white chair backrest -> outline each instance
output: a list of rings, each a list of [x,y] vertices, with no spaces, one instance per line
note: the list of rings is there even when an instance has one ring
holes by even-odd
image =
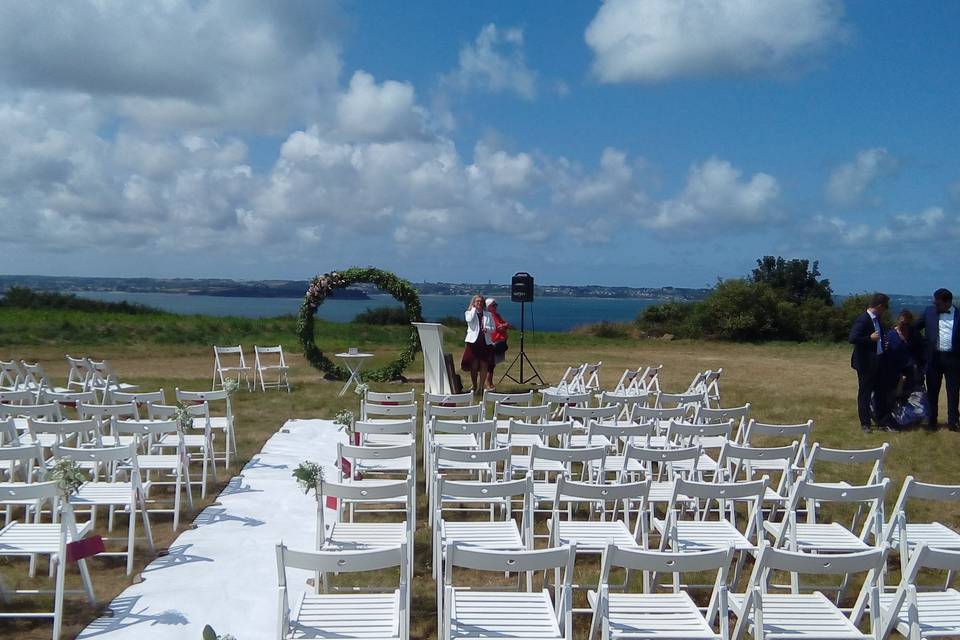
[[[573,421],[575,426],[586,430],[589,421],[606,421],[615,422],[619,419],[620,407],[613,405],[609,406],[591,407],[580,407],[576,406],[564,407],[563,414],[565,420]]]
[[[460,420],[474,422],[479,422],[482,418],[483,412],[483,408],[481,404],[453,406],[431,405],[427,412],[429,419],[438,418],[449,421],[456,420]]]
[[[150,392],[124,392],[116,390],[110,390],[108,397],[109,401],[115,404],[127,404],[131,403],[140,406],[144,406],[150,403],[161,404],[166,404],[165,393],[163,389]]]
[[[529,406],[533,401],[533,391],[514,393],[502,393],[484,389],[482,403],[486,411],[489,406],[492,409],[494,405],[522,405]]]
[[[18,480],[14,475],[18,465],[23,481],[28,483],[32,482],[34,469],[43,469],[43,451],[39,445],[23,444],[9,444],[5,446],[0,446],[0,473],[6,472],[8,483]]]
[[[593,396],[590,392],[567,392],[543,390],[541,393],[543,403],[559,408],[566,405],[583,406],[588,406],[592,400]]]
[[[0,404],[5,405],[12,405],[33,404],[37,399],[37,393],[33,391],[25,389],[20,390],[8,391],[0,391]]]
[[[681,447],[669,449],[648,448],[629,442],[624,451],[624,474],[627,474],[628,461],[635,460],[645,469],[648,476],[654,477],[659,480],[672,480],[681,475],[692,477],[698,477],[697,465],[703,452],[700,446]],[[686,462],[690,463],[682,475],[675,473],[675,464]]]
[[[366,435],[373,434],[408,435],[412,441],[415,436],[416,422],[413,418],[406,420],[401,420],[385,422],[379,422],[358,421],[354,422],[354,432],[361,434],[361,445]]]
[[[806,476],[808,480],[815,482],[815,468],[818,462],[830,463],[834,465],[845,465],[841,479],[852,484],[875,484],[880,482],[883,478],[885,460],[890,448],[889,442],[879,447],[859,450],[831,449],[823,447],[818,443],[814,443],[807,466]],[[869,467],[869,471],[865,480],[861,481],[851,480],[847,473],[847,468],[854,466]]]
[[[105,418],[128,418],[135,419],[139,417],[139,412],[136,404],[131,403],[129,404],[107,405],[77,402],[77,411],[81,418],[97,418],[102,420]]]
[[[28,418],[32,418],[50,420],[62,420],[62,414],[60,405],[56,403],[44,403],[46,404],[28,405],[4,406],[0,405],[0,415],[20,416]]]
[[[59,404],[63,406],[75,406],[79,403],[90,404],[97,404],[97,399],[96,394],[93,390],[87,391],[55,392],[46,388],[44,388],[38,391],[38,396],[41,402],[49,403],[51,402]]]
[[[680,407],[694,409],[703,404],[704,397],[704,393],[664,393],[662,392],[657,395],[656,407],[661,408],[676,408]]]
[[[401,392],[377,392],[367,389],[364,393],[364,399],[367,404],[393,404],[397,405],[406,404],[412,404],[416,402],[415,393],[413,389]]]
[[[476,436],[479,445],[482,449],[492,445],[496,431],[496,422],[492,420],[476,422],[441,420],[434,416],[431,421],[430,430],[431,436],[443,434],[470,434]]]
[[[548,405],[518,405],[508,404],[502,405],[496,402],[493,412],[494,419],[500,420],[507,419],[517,419],[524,422],[540,422],[547,421],[551,412],[551,407]]]
[[[667,430],[667,440],[669,445],[689,446],[701,444],[706,438],[718,438],[728,441],[732,439],[734,428],[733,421],[707,424],[682,422],[671,420]]]
[[[572,422],[548,422],[530,423],[510,420],[508,427],[508,443],[512,442],[513,436],[518,435],[535,435],[540,437],[545,444],[552,439],[557,439],[561,444],[565,444],[572,433]]]
[[[701,405],[695,409],[694,422],[711,423],[717,423],[733,421],[735,430],[735,435],[734,440],[738,442],[742,442],[743,435],[751,409],[750,402],[742,406],[725,408],[716,407],[712,408]]]
[[[391,405],[393,404],[368,404],[362,400],[361,403],[361,420],[368,420],[380,419],[385,420],[399,420],[406,421],[412,419],[416,419],[418,410],[416,403]]]
[[[468,392],[457,394],[440,394],[424,392],[423,397],[424,406],[431,405],[460,406],[474,404],[474,397],[472,392]]]
[[[174,434],[179,432],[179,426],[177,422],[173,420],[164,420],[160,421],[152,420],[114,420],[112,424],[112,428],[117,435],[131,435],[140,438],[145,438],[169,434]]]
[[[39,434],[53,434],[57,443],[61,444],[72,436],[76,437],[81,443],[86,442],[99,446],[100,442],[100,433],[98,421],[94,419],[82,420],[58,420],[54,421],[30,418],[28,422],[28,431],[31,441],[36,442]]]

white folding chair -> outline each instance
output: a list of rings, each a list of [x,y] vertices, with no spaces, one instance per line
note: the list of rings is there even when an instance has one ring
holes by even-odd
[[[409,638],[410,601],[407,544],[393,548],[350,551],[339,550],[307,551],[291,550],[281,543],[276,547],[279,588],[279,600],[277,636],[280,640],[309,637],[348,640],[356,639],[405,640]],[[315,579],[315,593],[305,593],[292,608],[289,601],[287,569],[295,569],[309,571],[322,576],[379,571],[399,567],[399,584],[396,589],[371,587],[367,586],[330,593],[319,593],[319,585],[327,581]],[[379,577],[363,584],[382,584],[383,577]]]
[[[285,361],[283,350],[281,344],[274,347],[261,347],[255,345],[255,385],[258,378],[260,382],[261,390],[265,392],[269,388],[286,389],[289,394],[291,389],[289,379],[289,368]],[[269,382],[267,376],[271,376]]]
[[[174,500],[172,508],[164,508],[150,507],[153,512],[173,513],[173,529],[178,531],[181,508],[181,493],[185,490],[189,509],[193,510],[193,504],[189,466],[189,459],[183,439],[183,435],[177,422],[173,420],[160,421],[148,420],[114,420],[112,429],[121,439],[125,436],[132,437],[139,451],[146,451],[137,455],[137,461],[140,471],[146,475],[146,481],[151,490],[156,486],[172,486],[174,490]],[[175,437],[179,444],[173,454],[163,453],[166,448],[161,448],[157,445],[164,438],[171,442]],[[155,479],[151,477],[154,472],[167,474],[164,479]],[[148,491],[145,500],[152,502]]]
[[[193,461],[198,455],[201,463],[201,477],[199,481],[191,481],[191,484],[201,484],[201,499],[206,497],[208,477],[215,481],[217,477],[216,459],[214,455],[214,436],[210,422],[206,404],[198,405],[185,405],[187,413],[191,416],[195,432],[198,419],[202,427],[202,432],[198,433],[183,432],[176,434],[163,434],[153,446],[161,452],[171,449],[178,450],[181,446],[186,450],[188,460]],[[148,401],[147,408],[147,415],[149,420],[168,420],[176,418],[179,408],[175,406],[155,404]]]
[[[214,346],[215,360],[213,374],[212,389],[216,390],[218,386],[223,389],[226,379],[235,379],[239,388],[241,381],[245,381],[247,390],[252,391],[250,375],[251,368],[245,362],[244,354],[241,345],[235,346]]]
[[[60,407],[61,416],[69,416],[68,409],[72,410],[76,417],[83,418],[78,411],[78,405],[82,403],[86,405],[96,405],[98,401],[96,393],[92,390],[83,392],[75,391],[55,391],[43,388],[37,392],[38,403],[57,403]]]
[[[742,442],[743,446],[763,446],[767,447],[780,446],[796,441],[798,445],[797,458],[793,464],[796,471],[803,473],[807,467],[811,451],[812,435],[814,424],[813,420],[797,424],[771,424],[758,422],[754,419],[750,419],[745,430]],[[775,467],[763,467],[761,463],[753,466],[758,470],[780,470]],[[771,464],[780,464],[775,461],[771,461]]]
[[[814,443],[810,455],[807,466],[806,477],[809,481],[821,484],[832,484],[836,486],[842,486],[876,484],[880,483],[884,477],[884,464],[890,448],[889,443],[884,443],[879,447],[859,450],[833,449],[823,447],[818,443]],[[842,464],[843,480],[835,482],[826,482],[822,479],[815,478],[817,463],[825,463],[833,466],[834,474]],[[850,472],[859,471],[870,469],[864,479],[855,479],[850,476]]]
[[[620,410],[618,416],[620,421],[634,421],[634,407],[639,406],[645,407],[649,406],[649,402],[655,399],[655,394],[646,391],[626,392],[609,392],[605,391],[600,394],[598,398],[600,406],[617,406]]]
[[[86,420],[91,419],[97,422],[100,435],[98,446],[108,447],[122,445],[127,445],[134,442],[135,438],[131,436],[118,436],[111,431],[113,420],[120,419],[128,419],[135,420],[139,418],[139,410],[134,403],[120,405],[102,404],[89,404],[82,402],[77,402],[76,409],[80,418]]]
[[[716,479],[729,482],[752,481],[772,472],[780,474],[775,484],[769,485],[763,502],[770,503],[770,516],[778,509],[784,508],[798,479],[798,473],[793,464],[798,454],[798,443],[794,442],[791,446],[775,447],[751,447],[738,445],[728,442],[722,448],[718,462],[720,473],[716,474]]]
[[[0,390],[9,391],[17,391],[24,390],[24,373],[19,365],[15,360],[7,361],[0,360]]]
[[[208,424],[211,429],[224,432],[224,445],[223,455],[215,459],[223,460],[226,468],[230,469],[231,455],[237,453],[235,416],[232,410],[231,396],[226,390],[204,391],[186,391],[176,388],[175,397],[177,401],[186,404],[203,405],[206,409],[206,415],[194,418],[194,428],[206,428]],[[212,403],[218,403],[224,402],[221,414],[214,414]]]
[[[749,633],[757,640],[812,640],[876,640],[880,638],[879,579],[887,553],[886,547],[845,554],[812,554],[775,549],[765,543],[761,548],[745,594],[729,594],[730,611],[737,617],[733,638],[739,640]],[[795,574],[817,575],[821,579],[827,576],[839,576],[847,583],[852,575],[863,573],[868,574],[853,607],[848,613],[840,609],[820,591],[805,593],[793,587],[789,593],[770,593],[769,588],[770,575],[775,571],[785,571],[794,574],[790,583],[800,584]],[[858,629],[869,601],[870,634]]]
[[[32,483],[36,477],[42,477],[44,466],[42,455],[42,450],[38,445],[22,444],[9,444],[0,448],[0,482],[9,483]],[[8,525],[13,519],[13,511],[15,506],[21,506],[25,509],[27,519],[36,506],[33,499],[21,502],[8,500],[1,502],[5,512],[4,525]]]
[[[651,422],[656,426],[656,435],[650,441],[649,446],[655,448],[664,448],[668,446],[668,441],[666,435],[667,430],[671,422],[675,421],[682,422],[689,417],[691,412],[686,406],[668,408],[652,407],[644,405],[634,405],[632,416],[634,422],[646,423]]]
[[[603,463],[606,456],[606,449],[602,447],[572,448],[541,446],[535,443],[530,449],[529,457],[512,456],[511,466],[516,473],[518,463],[520,472],[533,474],[534,482],[534,508],[538,509],[540,502],[554,502],[558,499],[556,495],[558,481],[560,477],[572,478],[574,474],[574,464],[580,467],[580,480],[587,482],[600,482],[603,477]],[[599,474],[594,476],[591,469],[599,469]]]
[[[134,391],[138,389],[138,385],[120,382],[117,375],[108,361],[104,360],[98,361],[91,360],[88,361],[92,368],[92,374],[90,380],[90,387],[101,394],[101,398],[106,402],[106,397],[109,392],[113,390],[122,391]]]
[[[658,505],[669,505],[674,498],[674,481],[678,478],[693,480],[702,480],[696,466],[703,454],[699,446],[669,449],[657,449],[628,443],[622,456],[608,456],[605,463],[608,468],[620,467],[619,482],[636,481],[645,477],[651,478],[652,482],[647,501],[652,515]],[[686,502],[690,499],[680,494],[675,499],[680,502]]]
[[[73,357],[67,354],[65,357],[68,363],[68,368],[67,390],[88,391],[91,389],[91,382],[93,378],[93,366],[88,357]]]
[[[774,539],[774,547],[806,552],[833,553],[863,551],[882,544],[884,528],[884,500],[890,483],[888,478],[877,484],[860,486],[841,486],[816,484],[802,478],[795,485],[785,509],[786,519],[781,522],[766,521],[764,525],[767,531]],[[856,508],[850,525],[841,524],[836,516],[818,518],[818,513],[822,511],[823,503],[846,504]],[[798,522],[797,511],[802,504],[807,504],[806,522]],[[857,515],[865,510],[867,515],[858,527]]]
[[[90,532],[90,523],[78,527],[74,519],[71,506],[67,501],[59,500],[59,491],[56,482],[40,482],[31,484],[0,484],[0,507],[5,503],[22,504],[26,502],[38,503],[36,520],[32,523],[15,521],[7,523],[0,531],[0,558],[31,558],[31,572],[37,556],[48,556],[52,572],[55,565],[53,611],[0,611],[0,619],[25,618],[50,618],[53,622],[52,639],[59,640],[62,631],[64,601],[65,595],[68,591],[65,586],[68,544],[80,540]],[[80,573],[83,589],[90,604],[95,606],[96,600],[86,561],[80,558],[77,562]],[[44,593],[35,589],[12,589],[6,586],[0,576],[0,597],[6,603],[10,603],[13,595],[29,595],[35,600],[38,593]],[[60,509],[58,521],[51,523],[40,523],[40,503],[51,502],[51,509]]]
[[[734,425],[734,433],[731,439],[736,443],[743,442],[744,433],[748,420],[749,415],[752,408],[750,403],[746,403],[745,405],[737,407],[729,407],[725,408],[717,407],[709,407],[702,405],[695,408],[693,421],[702,423],[713,424],[724,423],[732,421]]]
[[[952,638],[960,637],[960,593],[951,586],[951,578],[960,568],[960,550],[930,547],[926,542],[919,542],[910,556],[909,564],[905,569],[896,591],[879,594],[879,617],[885,622],[880,638],[888,638],[895,629],[905,638],[912,640],[947,637]],[[918,578],[922,569],[930,569],[947,573],[947,584],[941,589],[921,590]]]
[[[477,547],[504,550],[533,549],[532,503],[533,481],[529,475],[526,479],[503,482],[450,481],[441,477],[437,480],[433,526],[433,567],[434,577],[442,576],[446,551],[452,543],[457,541]],[[444,518],[444,513],[487,514],[489,519],[485,521],[474,519],[455,521]],[[523,501],[520,524],[513,518],[512,499],[519,496]],[[502,518],[498,521],[494,515],[498,508]],[[443,596],[438,590],[438,598]]]
[[[593,613],[589,638],[593,640],[599,631],[603,640],[646,638],[680,638],[686,640],[725,640],[729,637],[727,587],[727,576],[734,552],[732,548],[680,553],[643,550],[609,543],[604,552],[598,590],[589,592],[587,598]],[[715,572],[716,576],[707,606],[702,608],[693,600],[689,592],[681,587],[681,574]],[[619,585],[612,584],[611,575],[618,568],[627,572],[641,571],[645,577],[643,592],[635,593],[627,590],[628,580]],[[672,577],[669,590],[661,591],[647,577],[667,574]],[[718,619],[719,631],[714,630],[713,623]]]
[[[576,544],[577,553],[601,554],[609,543],[622,548],[646,548],[648,543],[648,524],[644,507],[650,489],[651,479],[640,482],[620,484],[597,484],[571,481],[560,475],[557,483],[556,494],[551,515],[547,523],[549,531],[549,546],[554,547],[566,544]],[[590,518],[585,520],[574,519],[574,506],[587,504]],[[642,506],[631,530],[630,515],[632,503]],[[565,502],[566,510],[561,507]]]
[[[24,376],[23,386],[33,391],[38,391],[42,389],[48,389],[55,392],[64,392],[68,390],[63,387],[58,387],[52,384],[43,367],[39,362],[35,362],[31,363],[21,359],[20,363]]]
[[[571,585],[575,552],[575,545],[543,550],[511,551],[483,549],[456,542],[451,545],[442,582],[443,597],[439,623],[441,640],[516,638],[537,638],[543,640],[572,640]],[[496,591],[493,586],[460,588],[454,585],[454,568],[487,572],[527,574],[526,591]],[[546,588],[536,593],[532,587],[532,573],[563,569],[563,581],[555,584],[553,599]]]
[[[90,523],[95,526],[97,507],[103,506],[109,508],[108,531],[113,531],[115,509],[119,507],[127,511],[129,516],[126,552],[104,552],[100,555],[127,557],[126,572],[128,576],[133,573],[136,536],[136,523],[138,511],[142,519],[146,538],[151,552],[155,551],[145,494],[149,486],[141,483],[135,443],[130,445],[107,448],[71,448],[54,445],[53,450],[55,457],[95,464],[93,480],[82,485],[76,494],[70,497],[70,502],[73,506],[88,509]],[[129,476],[129,481],[119,481],[117,473],[122,464]],[[101,473],[107,479],[101,480]]]
[[[704,392],[694,392],[670,393],[662,392],[658,393],[655,405],[656,408],[683,408],[692,413],[698,407],[704,405]]]
[[[911,522],[907,515],[907,504],[915,499],[945,504],[960,502],[960,485],[942,485],[918,482],[913,476],[907,476],[891,513],[885,532],[884,541],[892,545],[899,552],[902,571],[906,571],[908,558],[913,550],[922,543],[939,549],[960,550],[960,533],[938,521],[928,522]],[[950,512],[945,509],[942,514]]]

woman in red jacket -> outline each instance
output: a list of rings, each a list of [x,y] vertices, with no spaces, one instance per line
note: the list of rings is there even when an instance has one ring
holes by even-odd
[[[498,311],[498,304],[495,298],[487,298],[485,302],[487,310],[493,321],[494,326],[494,330],[491,335],[492,342],[493,358],[490,365],[486,381],[486,389],[494,390],[493,371],[495,364],[504,361],[507,348],[508,330],[510,326],[508,322],[501,317]]]

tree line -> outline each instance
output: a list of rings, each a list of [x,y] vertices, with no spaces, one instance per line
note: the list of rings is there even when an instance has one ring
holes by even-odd
[[[854,318],[866,307],[868,294],[849,296],[836,304],[829,280],[821,277],[818,262],[805,259],[785,259],[781,257],[765,256],[757,260],[757,266],[748,277],[719,281],[711,294],[703,300],[695,302],[669,302],[649,307],[640,313],[636,322],[641,331],[650,336],[672,335],[678,338],[703,338],[738,341],[786,340],[791,341],[845,341]]]

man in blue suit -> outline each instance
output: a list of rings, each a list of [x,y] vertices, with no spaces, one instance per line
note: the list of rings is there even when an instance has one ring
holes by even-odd
[[[858,382],[858,391],[857,398],[859,419],[862,431],[869,433],[872,429],[871,424],[871,395],[875,403],[875,414],[879,420],[886,415],[886,402],[879,388],[879,363],[885,348],[884,338],[885,332],[880,319],[889,307],[889,297],[882,293],[874,293],[866,311],[857,317],[850,332],[848,340],[854,346],[851,358],[851,367],[857,372]]]
[[[956,306],[952,304],[953,296],[951,291],[941,288],[933,293],[933,306],[927,307],[915,327],[924,334],[925,353],[925,377],[930,408],[929,427],[934,430],[937,426],[939,393],[944,380],[946,389],[948,426],[953,431],[960,431],[960,415],[958,415],[958,404],[960,397],[960,315]]]

